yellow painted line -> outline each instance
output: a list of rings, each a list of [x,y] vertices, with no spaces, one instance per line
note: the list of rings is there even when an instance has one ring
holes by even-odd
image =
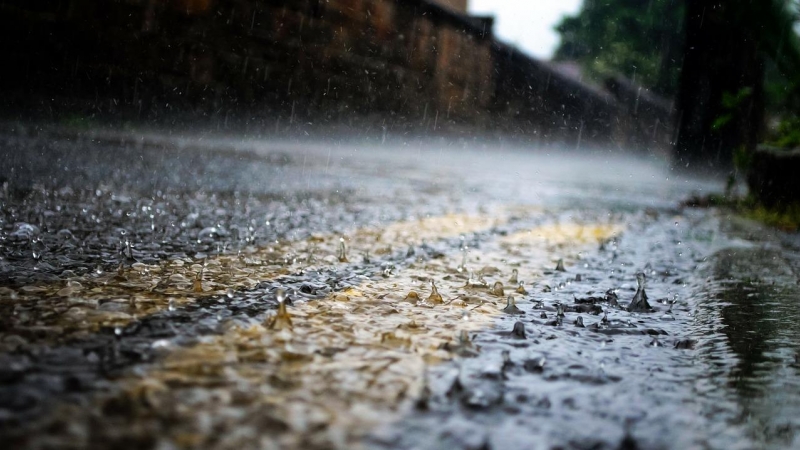
[[[490,329],[506,300],[486,290],[465,287],[469,271],[481,272],[489,283],[505,282],[516,268],[522,281],[534,281],[543,267],[549,267],[554,258],[573,258],[620,230],[619,226],[566,224],[523,231],[482,245],[481,250],[468,252],[467,271],[457,271],[460,261],[437,259],[411,265],[395,277],[366,282],[360,286],[332,294],[327,299],[300,303],[289,309],[292,327],[271,326],[273,316],[263,323],[241,327],[231,324],[225,335],[206,337],[200,344],[185,348],[165,348],[163,359],[144,375],[131,374],[120,380],[123,393],[98,399],[98,403],[132,405],[135,413],[108,425],[131,440],[153,430],[179,447],[354,448],[369,431],[409,413],[424,388],[426,366],[454,357],[454,353],[444,348],[471,345],[456,339],[462,330]],[[410,291],[416,291],[422,301],[430,294],[427,280],[434,279],[445,303],[433,306],[406,300]],[[64,405],[61,413],[85,420],[89,413],[77,406]],[[524,252],[514,253],[516,246],[524,246]],[[409,239],[420,238],[411,232]]]
[[[317,235],[303,241],[283,241],[266,248],[247,247],[238,255],[214,255],[205,260],[175,259],[152,265],[136,263],[122,271],[73,277],[61,283],[27,286],[17,290],[0,288],[0,301],[23,306],[26,324],[0,333],[0,351],[10,351],[18,340],[6,345],[4,337],[13,334],[48,342],[64,340],[96,331],[103,326],[122,327],[133,321],[173,307],[177,308],[202,296],[218,295],[253,288],[260,282],[316,265],[337,264],[341,236]],[[361,228],[344,237],[350,258],[360,258],[365,254],[380,254],[427,240],[450,237],[483,230],[505,223],[507,218],[501,211],[489,217],[460,214],[452,214],[393,223],[381,228]],[[202,272],[202,280],[198,286],[195,281]]]

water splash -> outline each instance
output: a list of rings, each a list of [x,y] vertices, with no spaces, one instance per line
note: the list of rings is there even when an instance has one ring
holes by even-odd
[[[340,237],[337,257],[338,261],[344,263],[349,262],[348,258],[347,257],[347,246],[344,238]]]
[[[286,292],[282,289],[278,289],[276,292],[276,299],[278,303],[278,310],[276,314],[269,317],[266,324],[266,328],[276,330],[292,329],[293,328],[291,317],[288,312],[286,306]]]
[[[498,281],[496,282],[495,282],[490,291],[490,293],[496,296],[501,297],[505,297],[504,290],[504,286],[502,282]]]
[[[513,296],[508,296],[507,300],[507,304],[502,310],[505,314],[522,315],[526,313],[518,308],[515,303]]]
[[[512,285],[517,284],[519,283],[518,276],[518,268],[517,270],[516,268],[512,270],[512,273],[508,281],[508,283]]]
[[[649,305],[645,289],[646,278],[644,272],[639,272],[636,274],[637,282],[637,291],[627,309],[630,312],[650,312],[654,311],[650,304]]]
[[[432,280],[430,281],[431,289],[431,293],[426,300],[427,303],[433,305],[437,304],[441,304],[444,302],[442,297],[438,291],[434,281]]]

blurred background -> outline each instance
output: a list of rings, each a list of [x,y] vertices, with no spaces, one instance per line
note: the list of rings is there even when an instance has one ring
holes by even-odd
[[[2,0],[2,38],[7,44],[0,111],[5,120],[74,126],[146,126],[228,130],[260,136],[350,136],[445,136],[463,139],[509,139],[541,145],[586,146],[626,149],[671,157],[675,166],[701,172],[732,173],[736,167],[775,166],[755,151],[759,145],[792,149],[800,140],[796,74],[800,72],[800,49],[796,30],[797,2],[788,0],[714,2],[710,0],[585,0],[524,2],[473,0],[114,0]],[[768,190],[767,182],[753,179],[754,191]],[[800,190],[785,181],[781,192]],[[783,176],[766,168],[773,180]]]

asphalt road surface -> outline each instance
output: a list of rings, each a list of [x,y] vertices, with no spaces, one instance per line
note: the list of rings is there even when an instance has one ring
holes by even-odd
[[[432,141],[267,141],[195,134],[50,131],[6,130],[0,137],[0,423],[0,440],[15,448],[180,448],[575,449],[797,448],[800,444],[800,378],[798,371],[798,240],[718,210],[683,208],[686,197],[722,191],[719,181],[684,178],[660,159],[606,151],[566,151],[496,143]]]

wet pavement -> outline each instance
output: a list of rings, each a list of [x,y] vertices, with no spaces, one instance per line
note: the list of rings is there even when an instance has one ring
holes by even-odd
[[[0,439],[16,448],[371,448],[383,449],[649,448],[793,448],[800,445],[800,367],[797,302],[800,240],[716,210],[681,208],[684,198],[721,190],[721,183],[683,178],[658,158],[603,151],[566,151],[471,141],[282,142],[195,134],[22,132],[1,133],[0,286]]]

